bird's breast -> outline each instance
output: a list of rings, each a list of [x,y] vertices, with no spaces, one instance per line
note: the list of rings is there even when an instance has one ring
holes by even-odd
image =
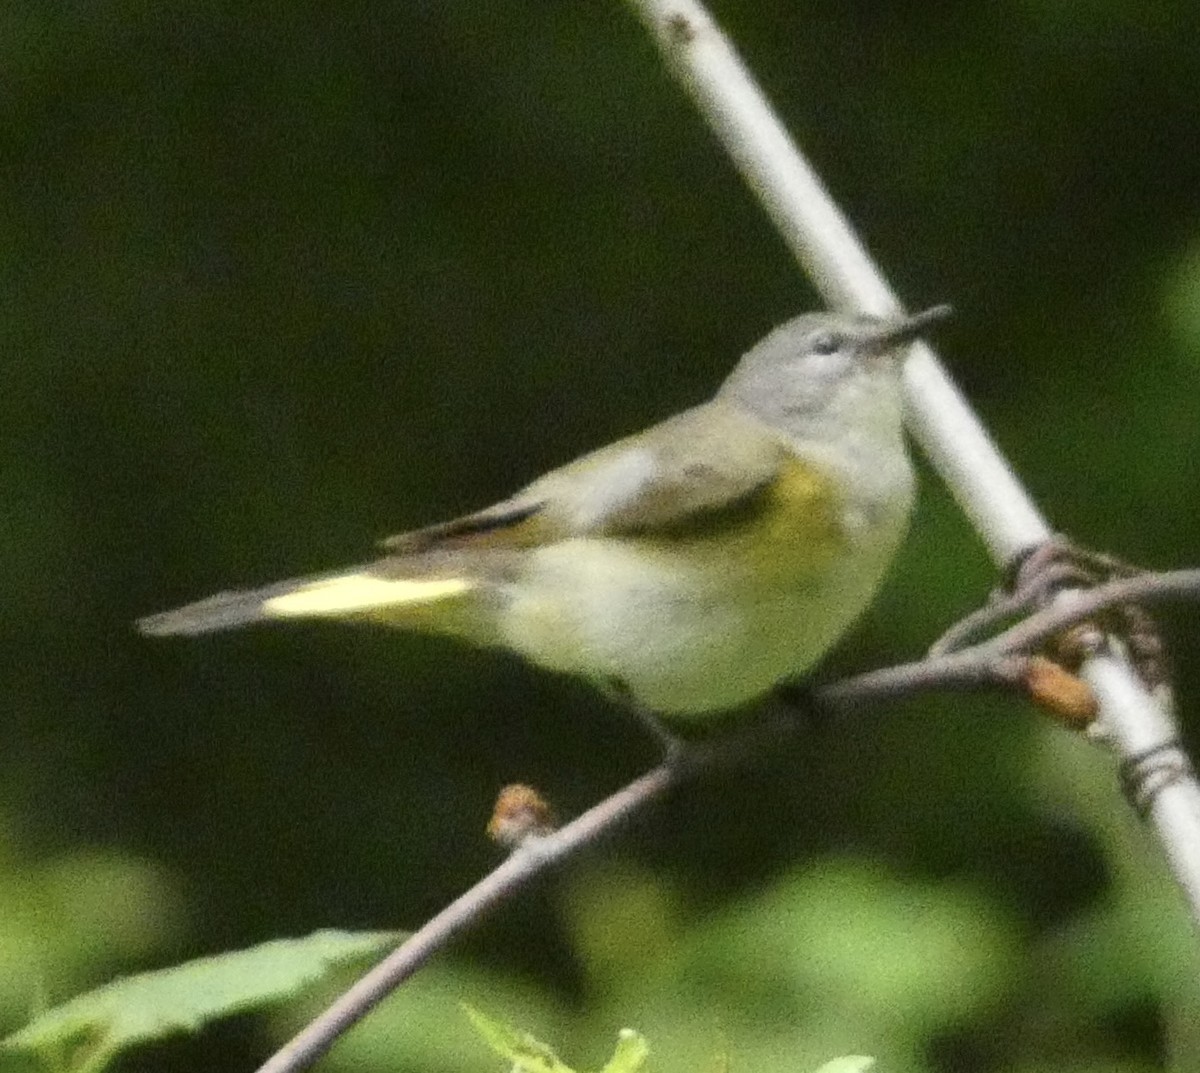
[[[761,696],[782,679],[805,671],[835,642],[871,599],[907,525],[907,499],[888,506],[839,503],[817,513],[796,511],[786,492],[771,515],[745,530],[668,542],[639,538],[586,537],[563,541],[532,551],[519,577],[509,587],[501,617],[504,641],[538,664],[606,683],[618,680],[639,704],[666,717],[686,718],[741,706]]]

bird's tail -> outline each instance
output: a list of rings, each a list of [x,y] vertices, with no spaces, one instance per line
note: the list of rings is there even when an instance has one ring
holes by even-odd
[[[470,591],[476,585],[472,580],[446,572],[442,576],[418,571],[408,576],[397,576],[394,564],[384,561],[391,569],[381,569],[382,564],[340,573],[276,583],[260,589],[224,592],[176,609],[139,619],[136,627],[147,636],[193,635],[236,628],[257,622],[301,618],[368,618],[382,620],[411,618],[413,612]]]

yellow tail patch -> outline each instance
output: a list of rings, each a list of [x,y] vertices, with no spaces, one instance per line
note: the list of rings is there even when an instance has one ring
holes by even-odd
[[[274,618],[325,616],[360,613],[390,606],[434,601],[463,593],[473,587],[470,581],[460,578],[431,580],[389,579],[367,574],[350,574],[307,584],[288,593],[267,600],[261,605],[264,616]]]

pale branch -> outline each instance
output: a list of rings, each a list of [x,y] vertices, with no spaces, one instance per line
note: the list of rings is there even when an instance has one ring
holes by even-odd
[[[803,268],[831,307],[880,314],[896,313],[902,305],[809,162],[804,158],[743,62],[708,12],[697,0],[627,0],[660,46],[666,63],[690,95]],[[981,424],[926,345],[919,344],[905,364],[908,416],[913,432],[1001,564],[1028,548],[1050,537],[1052,532]]]
[[[726,37],[698,0],[627,0],[660,47],[667,64],[689,94],[801,264],[831,307],[874,313],[891,313],[902,305],[806,159],[799,150]],[[1002,568],[1022,553],[1053,540],[1052,530],[928,345],[915,345],[904,369],[908,425]],[[1140,756],[1159,755],[1180,774],[1159,787],[1148,813],[1196,922],[1200,924],[1200,785],[1188,772],[1188,760],[1179,747],[1171,713],[1148,692],[1119,648],[1115,654],[1096,653],[1081,670],[1100,702],[1104,735],[1125,770],[1135,769]]]
[[[622,788],[557,831],[527,839],[490,873],[429,921],[340,996],[261,1066],[256,1073],[296,1073],[311,1066],[346,1032],[460,934],[481,921],[488,912],[519,894],[538,875],[616,830],[680,782],[718,767],[746,762],[762,754],[784,734],[794,733],[804,722],[777,711],[742,732],[673,749],[666,761]],[[1149,604],[1175,600],[1200,600],[1200,569],[1119,579],[1074,596],[1071,603],[1045,608],[1000,636],[959,651],[867,672],[814,688],[808,702],[826,713],[853,713],[880,702],[900,700],[936,691],[1021,690],[1031,653],[1053,635],[1133,598]]]

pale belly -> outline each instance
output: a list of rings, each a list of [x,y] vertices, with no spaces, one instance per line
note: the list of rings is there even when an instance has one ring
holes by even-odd
[[[616,540],[575,539],[534,551],[520,580],[509,589],[499,623],[505,642],[530,660],[550,669],[582,675],[602,685],[618,685],[646,710],[677,719],[735,708],[756,700],[782,680],[805,671],[829,649],[870,601],[907,526],[907,510],[878,520],[829,562],[816,569],[801,561],[779,563],[770,579],[748,577],[734,557],[707,561],[700,569],[664,552],[648,558],[632,545]]]

